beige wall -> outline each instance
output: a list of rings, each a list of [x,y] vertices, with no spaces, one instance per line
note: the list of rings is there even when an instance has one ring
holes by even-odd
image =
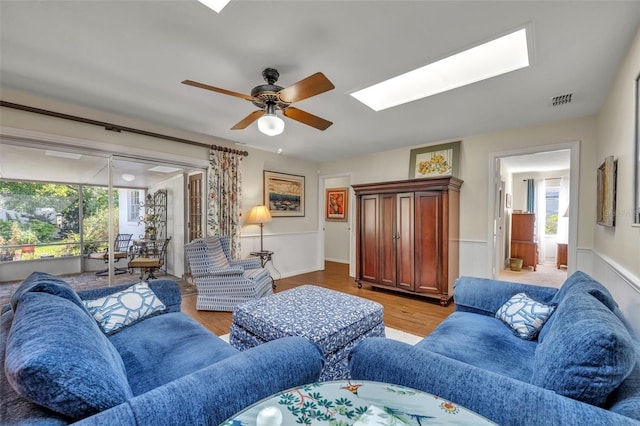
[[[461,137],[460,177],[464,182],[461,193],[461,221],[460,240],[487,242],[489,217],[488,200],[490,160],[491,153],[510,153],[517,154],[519,150],[545,146],[545,150],[553,150],[555,145],[579,141],[581,157],[580,162],[580,194],[584,194],[595,180],[595,173],[591,166],[594,162],[595,140],[596,135],[595,118],[588,117],[579,119],[522,128],[506,130],[489,134]],[[353,173],[352,183],[361,183],[390,180],[407,179],[408,173],[410,151],[414,146],[390,151],[381,152],[334,162],[328,162],[321,165],[321,174]],[[593,247],[593,225],[595,209],[592,198],[579,196],[578,247]],[[439,141],[434,144],[442,143],[448,141]]]
[[[633,198],[635,122],[634,118],[635,80],[640,72],[640,30],[639,30],[619,71],[597,120],[597,143],[593,162],[588,167],[594,171],[606,156],[613,155],[618,161],[616,208],[616,228],[608,228],[594,224],[594,250],[600,255],[611,259],[636,277],[640,276],[640,226],[632,226],[634,202]],[[595,181],[593,179],[591,189],[595,193]]]

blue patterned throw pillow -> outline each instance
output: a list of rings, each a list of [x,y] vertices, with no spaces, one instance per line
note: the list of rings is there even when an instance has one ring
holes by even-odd
[[[129,325],[141,319],[165,311],[166,307],[149,287],[146,282],[141,282],[126,289],[102,298],[91,300],[84,300],[83,303],[102,329],[107,334],[112,334]]]
[[[495,317],[501,320],[511,327],[515,335],[526,340],[533,340],[554,310],[556,306],[543,304],[532,299],[524,293],[518,293],[510,298],[506,303],[499,308],[495,315]]]

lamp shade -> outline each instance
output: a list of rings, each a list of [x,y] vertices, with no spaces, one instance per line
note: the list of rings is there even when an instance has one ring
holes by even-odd
[[[246,220],[245,218],[245,223],[250,224],[261,224],[271,222],[272,218],[269,211],[265,205],[260,205],[252,208],[247,215]]]
[[[281,134],[283,132],[285,125],[284,121],[274,113],[273,115],[268,113],[258,119],[258,127],[261,132],[269,136],[273,136]]]

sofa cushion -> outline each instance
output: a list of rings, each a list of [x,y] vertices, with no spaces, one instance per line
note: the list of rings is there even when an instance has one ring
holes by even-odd
[[[146,319],[142,324],[126,328],[108,338],[121,355],[133,394],[138,395],[182,377],[240,352],[210,332],[190,317],[182,313],[169,313]]]
[[[620,320],[604,305],[591,294],[584,292],[574,292],[565,296],[558,305],[551,321],[544,328],[546,332],[545,339],[539,343],[535,353],[534,370],[531,383],[553,391],[559,394],[597,406],[604,406],[607,398],[631,372],[636,362],[636,357],[631,336]]]
[[[60,278],[50,274],[42,272],[33,272],[24,280],[11,297],[11,305],[14,312],[21,297],[25,294],[31,292],[42,292],[52,294],[67,299],[83,309],[85,309],[79,296],[70,286],[67,282]]]
[[[149,287],[146,282],[140,282],[120,291],[101,298],[90,300],[83,300],[83,302],[89,312],[95,319],[106,334],[113,334],[121,329],[147,317],[165,312],[166,307]]]
[[[74,419],[80,419],[122,403],[132,396],[126,376],[122,359],[95,322],[87,312],[67,299],[46,293],[32,292],[22,296],[17,306],[11,330],[7,339],[5,371],[11,386],[25,398]]]
[[[45,425],[49,426],[60,425],[66,425],[70,422],[68,418],[58,413],[56,413],[40,405],[36,404],[17,393],[9,383],[7,376],[4,372],[6,343],[12,324],[14,313],[9,304],[2,307],[2,313],[0,319],[0,425]]]
[[[541,303],[531,298],[524,293],[518,293],[510,298],[496,313],[495,317],[501,320],[511,328],[516,336],[526,340],[533,340],[537,335],[540,330],[555,308],[554,306]]]
[[[431,333],[415,345],[415,347],[438,353],[444,356],[487,370],[519,380],[528,382],[533,372],[533,361],[537,342],[516,338],[510,328],[505,326],[500,320],[493,317],[466,312],[455,312],[450,315]]]
[[[579,292],[585,292],[592,295],[611,310],[613,311],[617,306],[617,305],[609,291],[600,283],[587,274],[581,271],[576,271],[570,276],[569,276],[552,299],[552,303],[558,303],[566,297],[567,295]]]

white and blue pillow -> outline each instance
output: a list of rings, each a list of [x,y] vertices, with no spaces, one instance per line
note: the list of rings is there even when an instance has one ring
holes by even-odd
[[[92,300],[84,300],[83,302],[87,309],[98,323],[105,334],[111,334],[143,318],[164,312],[167,308],[150,288],[146,282],[141,282],[121,291],[104,297]]]
[[[510,298],[507,302],[500,307],[494,316],[501,320],[511,327],[515,335],[526,340],[534,340],[544,324],[555,309],[555,305],[548,305],[534,300],[524,293],[518,293]]]

